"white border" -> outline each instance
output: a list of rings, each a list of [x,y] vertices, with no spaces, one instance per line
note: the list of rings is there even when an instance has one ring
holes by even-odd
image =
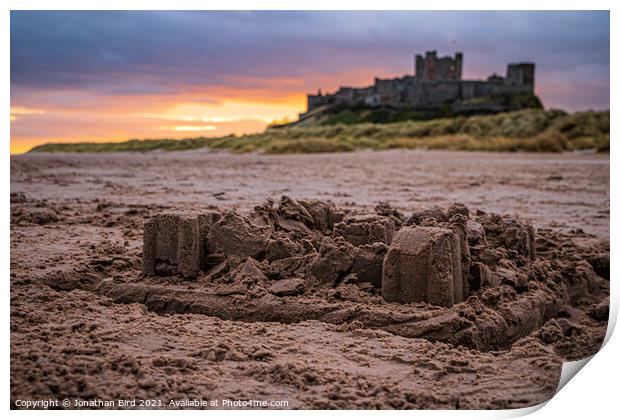
[[[0,271],[5,274],[4,291],[1,295],[3,312],[2,333],[5,339],[2,350],[3,360],[3,378],[1,390],[4,398],[3,409],[8,410],[10,406],[9,338],[10,312],[9,284],[10,260],[9,223],[10,157],[9,151],[10,127],[9,120],[10,94],[10,74],[9,70],[10,54],[9,10],[43,9],[48,10],[91,10],[110,9],[133,10],[249,10],[272,9],[303,10],[346,10],[350,9],[383,10],[554,10],[560,7],[564,10],[611,10],[611,104],[611,129],[612,135],[611,159],[613,163],[618,115],[615,105],[618,91],[617,75],[618,67],[616,47],[620,24],[618,2],[596,0],[584,1],[568,0],[560,1],[522,0],[518,2],[478,0],[467,1],[447,0],[440,2],[420,2],[389,0],[374,2],[363,0],[349,0],[337,2],[325,0],[291,2],[274,0],[254,1],[232,0],[217,3],[191,0],[162,1],[158,0],[118,0],[82,2],[74,0],[58,0],[53,2],[42,0],[8,1],[3,2],[3,12],[0,18],[2,33],[0,53],[4,60],[0,71],[4,82],[2,86],[4,118],[0,120],[4,141],[0,143],[3,161],[1,167],[3,178],[1,196],[4,201],[2,216],[7,223],[2,226],[3,250],[0,260]],[[503,418],[520,416],[535,411],[531,418],[603,418],[612,418],[616,413],[619,344],[617,338],[610,335],[617,317],[618,299],[617,287],[612,287],[610,311],[610,327],[607,345],[585,366],[576,379],[571,381],[553,398],[547,403],[530,409],[501,411],[453,411],[377,412],[357,411],[351,414],[359,418],[381,416],[417,418]],[[207,412],[190,411],[182,414],[192,418],[235,417],[247,414],[259,419],[269,419],[289,417],[293,415],[291,411]],[[614,190],[620,169],[611,163],[611,215],[610,236],[612,240],[611,255],[615,255],[614,243],[618,236],[618,225],[615,221],[617,205]],[[154,412],[100,412],[88,411],[88,418],[148,416],[152,418],[168,418],[179,415],[176,411]],[[85,416],[84,412],[38,412],[34,415],[65,419]],[[9,416],[17,418],[29,418],[34,413],[22,411],[11,411]],[[293,413],[301,418],[314,418],[317,413],[307,411]],[[335,418],[343,415],[338,410],[319,414],[328,418]],[[611,278],[615,278],[618,271],[612,263]]]

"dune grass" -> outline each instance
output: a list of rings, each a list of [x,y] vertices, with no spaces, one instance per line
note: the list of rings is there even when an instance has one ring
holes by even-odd
[[[492,115],[435,119],[423,121],[409,121],[384,124],[370,123],[348,124],[322,124],[310,126],[296,126],[285,128],[272,128],[257,134],[216,138],[198,138],[179,140],[166,139],[154,140],[134,140],[118,143],[80,143],[48,144],[36,147],[31,152],[100,152],[170,150],[182,150],[206,147],[213,150],[228,150],[235,153],[260,152],[271,154],[339,152],[367,149],[381,150],[396,148],[416,148],[449,150],[557,152],[591,149],[609,151],[609,111],[592,111],[570,114],[557,110],[534,110],[530,109]]]

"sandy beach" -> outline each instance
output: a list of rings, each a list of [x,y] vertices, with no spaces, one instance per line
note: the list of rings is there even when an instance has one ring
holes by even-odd
[[[155,399],[165,405],[153,408],[178,408],[171,402],[189,399],[287,401],[285,408],[516,408],[538,404],[554,394],[563,361],[587,357],[599,348],[605,334],[609,281],[603,277],[609,258],[609,155],[446,152],[407,150],[281,156],[216,152],[202,150],[175,152],[72,154],[31,154],[11,156],[11,399]],[[159,306],[131,296],[129,284],[146,284],[150,291],[175,288],[171,295],[182,304],[189,294],[194,304],[211,287],[203,275],[193,282],[182,279],[142,279],[143,225],[162,211],[235,211],[245,215],[270,198],[277,201],[284,195],[297,200],[332,201],[337,208],[355,214],[372,213],[379,202],[386,202],[407,218],[416,212],[437,206],[445,211],[454,203],[463,203],[471,212],[511,214],[535,227],[539,260],[568,264],[588,260],[589,293],[560,298],[544,286],[511,291],[504,315],[518,326],[490,334],[485,341],[469,340],[471,328],[457,324],[480,302],[484,303],[471,321],[481,335],[483,318],[490,310],[482,294],[449,309],[381,302],[381,294],[346,284],[336,295],[321,291],[279,301],[317,310],[329,304],[350,315],[341,319],[327,314],[271,320],[264,316],[214,316],[213,309],[178,309],[166,300]],[[431,325],[428,330],[405,328],[393,319],[403,313],[416,314]],[[248,296],[233,297],[229,304],[254,305]],[[533,311],[541,314],[527,322],[524,313]]]

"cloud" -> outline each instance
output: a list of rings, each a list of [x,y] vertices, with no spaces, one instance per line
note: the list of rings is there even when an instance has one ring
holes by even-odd
[[[10,107],[10,120],[12,121],[16,121],[18,117],[18,116],[33,115],[38,115],[43,114],[46,112],[43,110],[39,109],[35,109],[17,106],[15,107]]]
[[[344,77],[351,70],[370,67],[386,73],[404,73],[410,71],[414,53],[433,48],[448,53],[458,50],[465,51],[466,71],[481,77],[494,71],[503,72],[506,62],[530,60],[554,70],[572,71],[583,63],[609,65],[609,14],[605,12],[244,12],[64,12],[19,11],[11,13],[11,85],[41,88],[88,89],[107,94],[174,94],[184,92],[188,86],[228,87],[242,90],[263,88],[299,91],[316,85],[322,74],[338,74]],[[286,84],[283,80],[294,80],[295,84]]]
[[[214,125],[183,125],[181,126],[164,126],[160,128],[165,131],[189,132],[205,132],[214,131],[218,128]]]

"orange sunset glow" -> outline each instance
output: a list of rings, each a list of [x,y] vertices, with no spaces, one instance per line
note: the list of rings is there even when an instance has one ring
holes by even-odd
[[[170,99],[159,108],[154,104],[146,107],[150,112],[127,112],[120,103],[118,111],[112,107],[101,110],[59,109],[44,110],[19,107],[11,107],[11,154],[23,153],[40,144],[53,142],[106,141],[121,141],[133,138],[168,138],[179,139],[198,136],[217,137],[232,134],[239,135],[263,131],[269,123],[284,117],[293,121],[305,106],[305,98],[300,95],[287,102],[276,103],[234,100],[221,102],[216,104],[186,103],[182,102],[170,104]],[[46,132],[40,132],[39,127],[44,127]],[[13,134],[17,130],[19,135]]]
[[[261,132],[272,122],[286,120],[293,121],[306,107],[306,90],[303,80],[278,80],[274,81],[263,81],[260,88],[226,87],[219,86],[211,88],[192,86],[187,91],[172,95],[151,95],[137,94],[107,95],[70,89],[59,91],[46,91],[24,96],[18,103],[32,104],[38,108],[27,106],[11,106],[11,154],[23,153],[40,144],[60,142],[114,142],[132,139],[157,139],[161,138],[180,139],[191,137],[219,137],[232,134],[239,135]],[[367,75],[382,71],[377,68],[365,68],[350,72],[349,79],[358,84],[368,84],[373,81]],[[338,74],[331,78],[321,75],[317,80],[329,89],[336,89],[343,76]],[[288,87],[283,91],[277,90],[276,85]]]

